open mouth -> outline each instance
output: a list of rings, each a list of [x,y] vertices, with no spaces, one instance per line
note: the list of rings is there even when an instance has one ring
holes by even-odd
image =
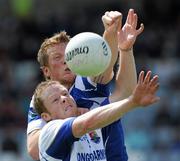
[[[70,105],[66,107],[65,106],[65,111],[67,111],[71,108],[73,107]]]
[[[68,68],[66,68],[65,71],[69,71],[70,73],[70,69]]]

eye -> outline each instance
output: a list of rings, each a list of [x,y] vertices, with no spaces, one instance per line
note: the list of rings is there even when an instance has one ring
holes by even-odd
[[[65,91],[64,96],[68,96],[68,92],[66,92]]]
[[[55,59],[58,60],[60,59],[60,56],[56,56]]]
[[[56,60],[60,60],[62,56],[58,54],[54,54],[56,55],[53,55],[53,59]]]
[[[53,99],[53,102],[58,102],[60,98],[61,97],[56,97],[58,98]]]

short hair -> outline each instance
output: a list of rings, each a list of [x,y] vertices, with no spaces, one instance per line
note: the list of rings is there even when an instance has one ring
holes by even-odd
[[[42,82],[38,85],[37,86],[34,93],[34,99],[33,97],[34,101],[34,106],[36,111],[40,116],[43,112],[47,112],[48,114],[48,111],[44,104],[42,97],[42,93],[46,90],[45,89],[51,85],[56,84],[61,84],[57,81],[44,81]]]
[[[54,45],[61,43],[68,43],[70,40],[70,36],[68,35],[67,34],[65,31],[61,31],[60,33],[57,33],[53,36],[49,38],[46,38],[42,44],[38,52],[37,59],[40,65],[40,67],[47,66],[48,66],[48,56],[49,56],[47,52],[47,50],[48,48],[53,46]]]

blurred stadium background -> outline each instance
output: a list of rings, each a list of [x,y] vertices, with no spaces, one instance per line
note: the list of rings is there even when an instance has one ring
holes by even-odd
[[[113,10],[117,10],[122,12],[124,16],[124,21],[129,8],[134,8],[139,17],[139,22],[145,23],[145,30],[142,35],[138,38],[134,48],[134,53],[136,61],[137,71],[150,69],[159,75],[161,86],[158,94],[161,98],[160,102],[150,108],[136,110],[126,115],[123,119],[127,149],[129,154],[129,161],[180,161],[180,66],[180,0],[75,0],[0,0],[0,161],[32,161],[26,151],[26,136],[27,114],[29,103],[34,89],[37,84],[42,78],[36,59],[36,55],[41,43],[46,37],[50,36],[54,33],[64,29],[72,36],[80,32],[87,31],[95,32],[101,34],[103,33],[103,28],[101,18],[105,11]]]

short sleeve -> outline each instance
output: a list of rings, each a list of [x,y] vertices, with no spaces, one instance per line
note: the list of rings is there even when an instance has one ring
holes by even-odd
[[[49,123],[48,124],[42,131],[40,137],[40,142],[39,140],[40,145],[40,149],[45,149],[46,154],[54,158],[58,159],[62,159],[66,157],[70,151],[73,143],[78,140],[78,139],[73,136],[72,129],[72,124],[75,118],[67,118],[69,119],[61,120],[54,120]]]

